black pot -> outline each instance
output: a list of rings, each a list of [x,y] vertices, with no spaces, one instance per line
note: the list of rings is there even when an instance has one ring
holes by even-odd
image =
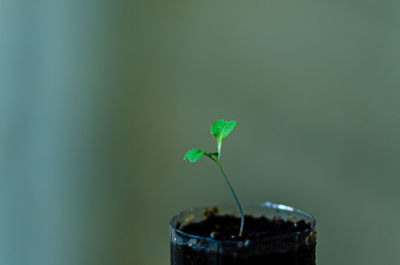
[[[180,229],[189,223],[199,222],[205,218],[204,213],[205,208],[194,208],[183,211],[171,219],[170,228],[171,265],[279,265],[315,265],[316,233],[315,227],[316,221],[314,217],[305,212],[285,205],[267,202],[258,204],[243,204],[246,214],[256,217],[263,216],[271,219],[275,218],[285,221],[289,220],[295,223],[302,221],[308,224],[304,230],[267,237],[247,239],[245,237],[238,239],[220,240],[209,237],[186,233]],[[236,205],[222,205],[217,207],[220,215],[230,215],[239,216]]]

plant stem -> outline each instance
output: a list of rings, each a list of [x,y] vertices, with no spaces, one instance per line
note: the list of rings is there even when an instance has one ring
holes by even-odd
[[[241,222],[239,234],[239,237],[241,237],[243,233],[244,221],[244,214],[243,209],[235,192],[233,188],[222,167],[222,165],[218,157],[219,153],[205,153],[205,155],[215,162],[216,162],[220,170],[220,171],[224,178],[230,190],[239,209],[241,217]]]
[[[216,161],[220,170],[220,171],[229,187],[230,190],[239,209],[241,216],[241,222],[239,234],[239,237],[241,237],[243,233],[244,221],[244,215],[242,207],[232,186],[224,171],[220,162],[218,158]]]

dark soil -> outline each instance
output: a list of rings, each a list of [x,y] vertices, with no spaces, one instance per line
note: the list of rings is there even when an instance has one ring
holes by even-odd
[[[228,215],[209,215],[206,219],[200,222],[188,224],[181,228],[182,231],[189,234],[207,237],[211,237],[215,239],[225,240],[230,239],[241,240],[243,239],[238,237],[240,225],[240,218],[235,217]],[[310,229],[310,225],[301,220],[299,222],[285,221],[281,219],[268,219],[265,217],[259,217],[245,216],[245,228],[242,237],[246,239],[255,239],[264,238],[293,233]]]
[[[238,236],[240,224],[240,218],[227,215],[223,215],[209,214],[206,219],[200,222],[192,223],[185,225],[179,229],[183,232],[194,235],[211,238],[218,240],[226,240],[235,241],[236,243],[222,241],[213,245],[206,240],[202,243],[200,238],[198,244],[205,247],[194,247],[187,244],[173,244],[171,247],[171,265],[287,265],[315,265],[315,250],[316,244],[315,237],[316,233],[311,231],[311,226],[303,220],[295,220],[287,221],[277,218],[269,219],[265,217],[259,217],[245,216],[245,224],[242,237]]]

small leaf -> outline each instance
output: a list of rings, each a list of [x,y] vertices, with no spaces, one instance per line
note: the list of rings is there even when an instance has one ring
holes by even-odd
[[[215,136],[217,140],[218,159],[220,159],[221,152],[222,140],[230,134],[236,126],[237,122],[233,120],[229,122],[225,120],[221,119],[213,123],[210,130],[211,134]]]
[[[213,123],[210,130],[211,134],[215,136],[219,142],[220,141],[221,141],[231,133],[236,126],[237,124],[237,122],[233,120],[229,122],[228,122],[225,120],[221,119]]]
[[[188,160],[192,163],[196,162],[199,159],[205,154],[205,151],[199,150],[198,148],[194,148],[186,152],[184,156],[184,160]]]

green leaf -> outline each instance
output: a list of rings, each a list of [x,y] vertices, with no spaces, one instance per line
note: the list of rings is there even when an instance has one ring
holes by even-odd
[[[222,119],[213,123],[210,130],[210,133],[216,137],[218,145],[218,159],[220,158],[222,141],[225,138],[231,133],[236,126],[237,122],[233,120],[228,122],[226,120]]]
[[[213,123],[210,130],[211,134],[215,136],[217,139],[218,141],[219,139],[221,140],[228,136],[233,130],[236,127],[237,123],[237,122],[233,120],[228,122],[225,120],[221,119]]]
[[[188,160],[192,163],[196,162],[199,159],[205,154],[205,151],[199,150],[198,148],[194,148],[186,152],[184,156],[184,160]]]

